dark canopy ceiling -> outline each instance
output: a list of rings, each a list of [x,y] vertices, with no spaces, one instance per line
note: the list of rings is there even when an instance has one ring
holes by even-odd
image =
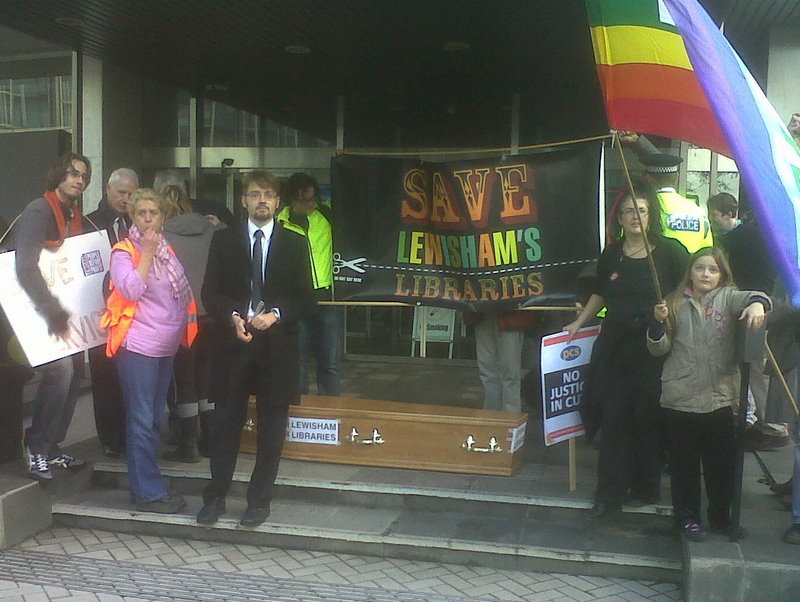
[[[583,0],[199,0],[4,0],[0,20],[7,26],[114,63],[161,82],[240,107],[330,140],[334,139],[336,96],[346,96],[348,146],[440,146],[485,145],[508,146],[512,94],[521,94],[521,145],[602,133],[607,129],[601,106]],[[703,0],[716,20],[726,19],[726,33],[741,44],[744,60],[760,46],[754,30],[766,39],[766,28],[773,23],[800,24],[800,0]],[[307,54],[292,54],[285,49],[291,45],[309,48]],[[454,42],[469,45],[464,50],[446,51]]]

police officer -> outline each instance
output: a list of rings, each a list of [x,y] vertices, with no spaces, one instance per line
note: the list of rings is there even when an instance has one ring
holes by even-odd
[[[682,161],[680,157],[662,153],[651,153],[640,157],[640,161],[645,167],[648,179],[655,184],[662,205],[665,237],[676,239],[684,245],[689,252],[693,253],[699,249],[714,245],[710,224],[705,210],[694,202],[679,194],[676,190],[678,167]]]

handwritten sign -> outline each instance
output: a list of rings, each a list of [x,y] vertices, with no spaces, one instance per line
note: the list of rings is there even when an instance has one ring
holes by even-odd
[[[49,334],[45,319],[37,312],[31,300],[18,283],[15,266],[15,252],[0,253],[0,303],[31,366],[35,367],[105,343],[107,334],[100,326],[100,319],[105,307],[102,291],[104,276],[108,269],[111,249],[105,231],[94,232],[68,238],[61,247],[53,249],[46,248],[40,253],[39,268],[50,291],[70,315],[68,323],[69,337],[65,342]]]

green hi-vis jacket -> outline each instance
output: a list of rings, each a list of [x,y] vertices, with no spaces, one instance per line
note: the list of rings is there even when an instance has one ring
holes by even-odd
[[[282,222],[284,226],[306,237],[308,243],[313,285],[314,289],[330,288],[333,283],[333,259],[332,228],[330,218],[330,207],[322,204],[323,210],[318,206],[308,217],[308,232],[301,226],[291,221],[290,207],[285,207],[278,213],[278,220]]]
[[[710,224],[704,209],[676,192],[674,188],[662,188],[657,192],[662,204],[663,216],[664,236],[668,238],[674,238],[683,244],[690,253],[694,253],[701,248],[713,246],[713,239]]]

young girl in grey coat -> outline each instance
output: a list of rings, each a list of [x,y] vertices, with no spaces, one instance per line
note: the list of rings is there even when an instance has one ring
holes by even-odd
[[[711,530],[733,536],[730,515],[735,470],[735,433],[732,407],[739,395],[739,371],[734,355],[736,321],[744,322],[755,331],[763,326],[765,311],[771,309],[771,302],[765,293],[736,290],[728,262],[721,249],[710,247],[699,250],[692,257],[681,285],[668,299],[654,306],[654,320],[648,331],[647,349],[655,356],[669,354],[663,367],[661,403],[668,441],[673,512],[677,526],[688,539],[701,542],[707,536],[700,517],[701,494],[700,485],[701,463],[708,497],[708,520]]]

